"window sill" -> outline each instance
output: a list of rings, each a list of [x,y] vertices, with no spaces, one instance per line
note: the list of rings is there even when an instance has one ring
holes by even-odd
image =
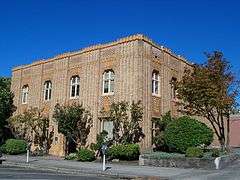
[[[77,97],[70,97],[70,100],[74,100],[79,99],[79,96],[75,96]]]
[[[103,93],[102,96],[113,96],[115,94],[113,93]]]
[[[152,96],[156,97],[161,98],[161,95],[156,94],[152,94]]]

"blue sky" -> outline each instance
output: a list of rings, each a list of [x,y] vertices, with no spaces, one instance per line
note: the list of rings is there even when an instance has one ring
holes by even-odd
[[[120,0],[116,1],[112,0],[81,0],[43,0],[39,1],[31,0],[0,0],[0,68],[1,66],[0,76],[11,76],[11,68],[18,65],[30,63],[38,59],[47,58],[68,51],[76,50],[94,44],[108,42],[116,39],[122,37],[137,33],[142,33],[148,36],[156,42],[170,48],[175,52],[182,55],[191,61],[197,63],[202,63],[205,59],[204,52],[210,52],[216,50],[222,51],[233,66],[233,70],[239,77],[240,69],[239,56],[240,58],[240,3],[236,0],[203,0],[199,1],[185,0]]]

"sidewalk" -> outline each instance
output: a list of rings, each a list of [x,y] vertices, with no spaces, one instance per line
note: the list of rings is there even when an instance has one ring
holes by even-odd
[[[6,160],[3,165],[13,166],[17,166],[42,170],[56,171],[60,173],[77,174],[94,174],[108,176],[113,176],[119,178],[128,178],[161,179],[187,179],[187,177],[193,177],[191,176],[199,177],[199,175],[204,175],[211,173],[211,171],[205,170],[189,169],[169,168],[157,167],[143,166],[124,164],[119,164],[115,163],[111,164],[106,164],[107,170],[102,172],[102,164],[95,162],[80,162],[76,161],[64,160],[58,157],[49,156],[37,157],[30,157],[29,162],[30,163],[26,163],[26,155],[14,155],[16,156],[5,155]]]

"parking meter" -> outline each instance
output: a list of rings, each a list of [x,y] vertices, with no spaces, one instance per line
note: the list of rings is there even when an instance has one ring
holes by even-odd
[[[27,146],[26,151],[27,149],[27,159],[26,161],[28,164],[29,160],[29,154],[31,146],[31,143],[28,143]]]
[[[101,151],[103,155],[105,155],[107,151],[107,145],[103,144],[101,147]]]
[[[103,171],[107,170],[106,169],[105,164],[105,157],[107,150],[107,145],[103,144],[101,147],[101,151],[103,156]]]

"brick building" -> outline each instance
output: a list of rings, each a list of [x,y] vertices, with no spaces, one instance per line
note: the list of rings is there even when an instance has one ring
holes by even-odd
[[[89,142],[94,142],[97,134],[103,129],[111,131],[111,122],[103,122],[98,119],[99,115],[99,111],[103,108],[108,109],[111,103],[126,100],[127,102],[142,100],[144,115],[143,130],[146,136],[141,145],[144,150],[152,146],[152,118],[157,117],[170,110],[175,116],[177,113],[175,103],[175,96],[174,87],[171,82],[181,78],[185,67],[192,66],[183,57],[177,56],[168,49],[155,43],[143,35],[133,35],[110,43],[93,46],[74,52],[65,53],[49,59],[35,62],[31,64],[17,67],[12,70],[12,91],[15,93],[14,102],[17,108],[16,113],[20,113],[29,107],[37,107],[47,109],[51,117],[54,107],[56,103],[65,104],[73,102],[79,102],[89,109],[93,115],[93,126],[89,138]],[[54,129],[54,140],[49,154],[64,155],[64,137],[57,132],[57,127],[52,121],[49,128]]]

